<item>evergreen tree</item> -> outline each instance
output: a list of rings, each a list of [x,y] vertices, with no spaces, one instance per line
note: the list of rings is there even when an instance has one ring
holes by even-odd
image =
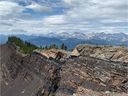
[[[55,44],[51,44],[49,47],[49,49],[56,48],[54,49],[58,49],[58,46]]]
[[[10,36],[12,37],[8,37],[8,39],[7,43],[11,43],[15,45],[20,48],[20,51],[26,54],[29,53],[34,52],[32,51],[38,48],[38,47],[33,44],[32,44],[29,42],[24,41],[19,38],[15,36]]]
[[[42,49],[42,46],[38,47],[41,49]]]
[[[43,48],[46,50],[49,49],[47,45]]]
[[[63,43],[62,44],[60,47],[61,49],[66,50],[67,50],[67,46]]]

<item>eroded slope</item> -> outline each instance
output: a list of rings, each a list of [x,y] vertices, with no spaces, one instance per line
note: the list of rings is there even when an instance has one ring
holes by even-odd
[[[99,95],[106,96],[107,93],[111,96],[127,96],[128,82],[128,77],[127,73],[128,69],[128,64],[123,62],[115,62],[103,60],[88,56],[80,56],[72,58],[69,58],[64,62],[57,63],[46,58],[40,54],[35,52],[31,54],[24,56],[21,53],[17,52],[16,47],[12,45],[7,44],[5,45],[0,46],[1,50],[1,73],[2,77],[1,85],[2,83],[1,90],[1,95],[4,96],[73,96],[77,95],[88,96],[101,96]]]

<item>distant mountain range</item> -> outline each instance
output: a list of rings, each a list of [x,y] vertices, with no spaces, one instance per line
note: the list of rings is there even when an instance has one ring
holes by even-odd
[[[85,33],[75,32],[73,33],[64,32],[60,33],[49,33],[45,35],[36,36],[34,35],[16,35],[16,36],[21,38],[22,39],[26,41],[28,41],[38,46],[43,46],[53,44],[53,43],[59,45],[63,43],[65,43],[68,47],[70,49],[74,48],[77,44],[86,44],[103,45],[117,45],[115,46],[123,45],[128,47],[128,35],[124,33],[110,33],[112,34],[108,33],[110,34],[104,33]],[[7,40],[8,36],[4,35],[0,35],[1,43],[5,43]]]
[[[128,35],[124,33],[115,33],[111,34],[113,33],[108,33],[108,34],[103,32],[101,33],[83,33],[77,32],[71,33],[64,32],[60,33],[50,33],[46,36],[54,37],[69,38],[75,38],[85,40],[95,39],[108,40],[108,38],[111,42],[111,40],[115,40],[128,41]]]

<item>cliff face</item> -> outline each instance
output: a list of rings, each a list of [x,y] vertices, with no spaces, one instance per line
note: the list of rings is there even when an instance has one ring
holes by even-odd
[[[1,92],[2,96],[75,96],[79,95],[86,96],[101,96],[99,95],[106,96],[107,93],[111,96],[126,96],[127,91],[128,87],[128,78],[127,73],[128,69],[128,64],[123,62],[113,62],[95,58],[94,57],[86,56],[80,56],[72,58],[68,58],[65,62],[59,62],[57,63],[48,59],[40,54],[36,52],[34,52],[31,54],[24,56],[20,53],[18,53],[16,49],[17,48],[12,45],[7,44],[5,45],[0,46],[1,50],[1,71],[2,79]],[[120,92],[118,93],[115,92]]]

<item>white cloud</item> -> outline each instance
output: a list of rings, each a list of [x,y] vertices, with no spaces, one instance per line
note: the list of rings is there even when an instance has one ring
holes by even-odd
[[[43,23],[46,24],[65,24],[66,22],[64,15],[56,15],[52,16],[46,17],[43,19]]]
[[[104,19],[106,20],[101,20],[101,23],[116,23],[127,22],[128,24],[128,21],[124,20],[119,20],[117,19],[113,20],[115,19]]]
[[[24,8],[16,3],[12,2],[4,1],[0,1],[0,16],[3,16],[12,15],[13,12],[14,16],[16,12],[17,13],[21,12]]]
[[[31,5],[26,6],[26,8],[28,8],[38,12],[48,12],[52,10],[53,9],[49,6],[40,5],[36,3],[32,3]]]
[[[28,8],[40,13],[41,12],[47,12],[55,10],[51,8],[53,8],[53,7],[46,5],[42,5],[34,2],[27,6],[22,6],[17,4],[17,3],[5,1],[0,1],[0,18],[1,16],[0,21],[0,32],[7,32],[7,31],[11,33],[14,31],[16,33],[23,31],[23,33],[28,34],[42,34],[50,32],[111,32],[128,32],[127,29],[128,29],[125,25],[121,26],[120,25],[121,22],[128,24],[127,20],[126,22],[128,16],[128,12],[126,7],[127,3],[126,0],[105,0],[107,1],[101,0],[63,0],[62,5],[69,9],[67,10],[62,14],[60,15],[56,13],[55,14],[55,15],[46,16],[41,18],[34,17],[33,19],[21,19],[21,17],[26,14],[21,12],[24,10],[26,10],[26,8]],[[62,7],[58,5],[54,4],[55,5],[53,6],[57,8]],[[108,24],[106,23],[110,24],[109,26],[105,26],[104,24]],[[3,17],[8,17],[8,19],[6,18],[3,19]],[[118,23],[118,26],[113,24]],[[29,18],[29,13],[28,16]]]
[[[67,2],[67,0],[63,0],[67,3],[74,6],[72,8],[68,13],[68,16],[70,16],[74,18],[78,18],[76,19],[81,18],[85,19],[92,18],[112,18],[110,19],[118,18],[116,19],[124,18],[126,19],[127,14],[128,16],[128,11],[126,10],[127,8],[127,4],[128,2],[125,0],[108,0],[104,2],[104,0],[80,0],[82,1],[76,0],[70,0],[70,2]]]

